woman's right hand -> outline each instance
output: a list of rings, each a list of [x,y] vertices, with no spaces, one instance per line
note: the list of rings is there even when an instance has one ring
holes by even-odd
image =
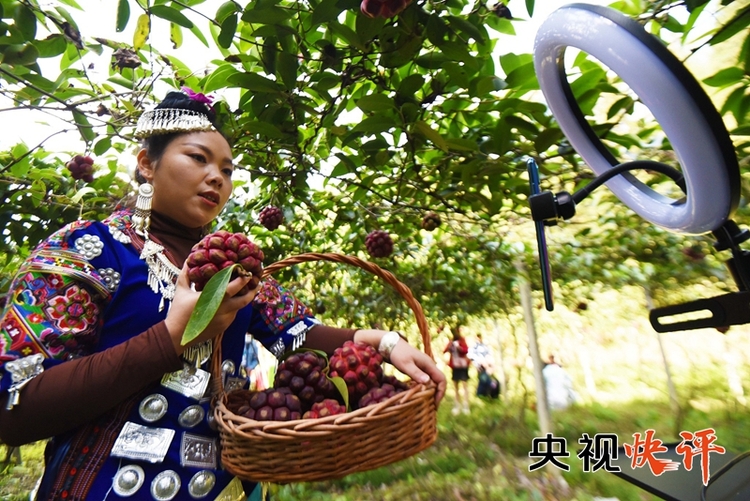
[[[235,318],[238,311],[248,305],[254,299],[258,287],[239,297],[237,293],[250,281],[251,277],[238,277],[229,282],[225,295],[214,317],[203,332],[187,345],[181,345],[182,337],[186,326],[201,293],[192,289],[187,273],[188,266],[184,266],[177,280],[176,291],[166,318],[165,324],[170,334],[173,344],[178,355],[182,354],[188,346],[196,344],[215,337],[226,330]]]

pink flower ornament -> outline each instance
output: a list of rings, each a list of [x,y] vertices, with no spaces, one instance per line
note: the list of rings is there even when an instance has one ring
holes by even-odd
[[[184,85],[181,89],[189,98],[195,101],[205,104],[209,108],[213,109],[212,102],[213,104],[213,96],[208,96],[202,93],[197,93],[188,87]]]

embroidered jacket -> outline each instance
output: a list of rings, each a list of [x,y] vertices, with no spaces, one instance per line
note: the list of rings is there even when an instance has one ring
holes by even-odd
[[[45,240],[22,266],[10,289],[0,328],[0,393],[10,391],[22,405],[24,381],[34,378],[42,370],[119,345],[164,320],[169,309],[158,310],[161,298],[147,284],[148,268],[132,242],[136,240],[127,211],[121,211],[102,222],[80,221],[70,224]],[[195,395],[195,373],[187,370],[168,374],[96,420],[50,440],[46,454],[47,464],[38,499],[116,499],[133,495],[133,499],[224,499],[237,484],[221,467],[218,455],[218,432],[212,428],[208,391]],[[239,373],[246,331],[278,357],[302,344],[310,327],[317,324],[309,309],[272,279],[264,281],[254,301],[240,312],[223,336],[222,347],[226,385],[240,383]],[[42,363],[35,369],[27,362]]]

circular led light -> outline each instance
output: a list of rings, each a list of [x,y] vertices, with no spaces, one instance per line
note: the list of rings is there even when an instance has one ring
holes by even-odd
[[[686,181],[687,197],[678,200],[663,196],[627,173],[615,177],[606,183],[619,199],[642,217],[654,224],[676,232],[699,234],[718,229],[737,208],[740,194],[739,168],[733,146],[719,114],[694,77],[657,39],[646,32],[637,22],[610,8],[583,4],[572,4],[556,10],[542,24],[535,38],[534,63],[540,86],[551,110],[571,144],[598,176],[620,163],[602,143],[586,121],[570,89],[564,67],[564,55],[566,47],[575,47],[595,57],[619,76],[639,97],[658,121],[674,149]]]

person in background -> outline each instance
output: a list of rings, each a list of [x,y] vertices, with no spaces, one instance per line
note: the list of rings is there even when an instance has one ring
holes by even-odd
[[[245,375],[249,384],[249,389],[253,391],[260,391],[266,389],[266,384],[262,368],[259,357],[259,343],[255,340],[251,334],[246,334],[245,341],[245,347],[241,364],[241,368]]]
[[[492,363],[490,349],[483,341],[481,334],[477,334],[476,341],[469,350],[467,355],[477,372],[477,381],[478,379],[476,394],[478,396],[489,396],[489,386],[491,382],[491,375],[487,372],[491,369]]]
[[[552,410],[558,410],[565,409],[577,401],[577,395],[573,389],[572,380],[565,370],[556,361],[554,355],[550,354],[548,362],[542,370],[549,408]]]
[[[455,415],[462,411],[465,415],[469,413],[469,395],[468,390],[469,370],[470,360],[467,355],[469,350],[466,340],[461,334],[461,326],[455,326],[453,334],[453,338],[444,349],[444,353],[449,353],[450,356],[448,364],[452,371],[452,379],[454,384],[455,396],[454,406],[451,412]]]

